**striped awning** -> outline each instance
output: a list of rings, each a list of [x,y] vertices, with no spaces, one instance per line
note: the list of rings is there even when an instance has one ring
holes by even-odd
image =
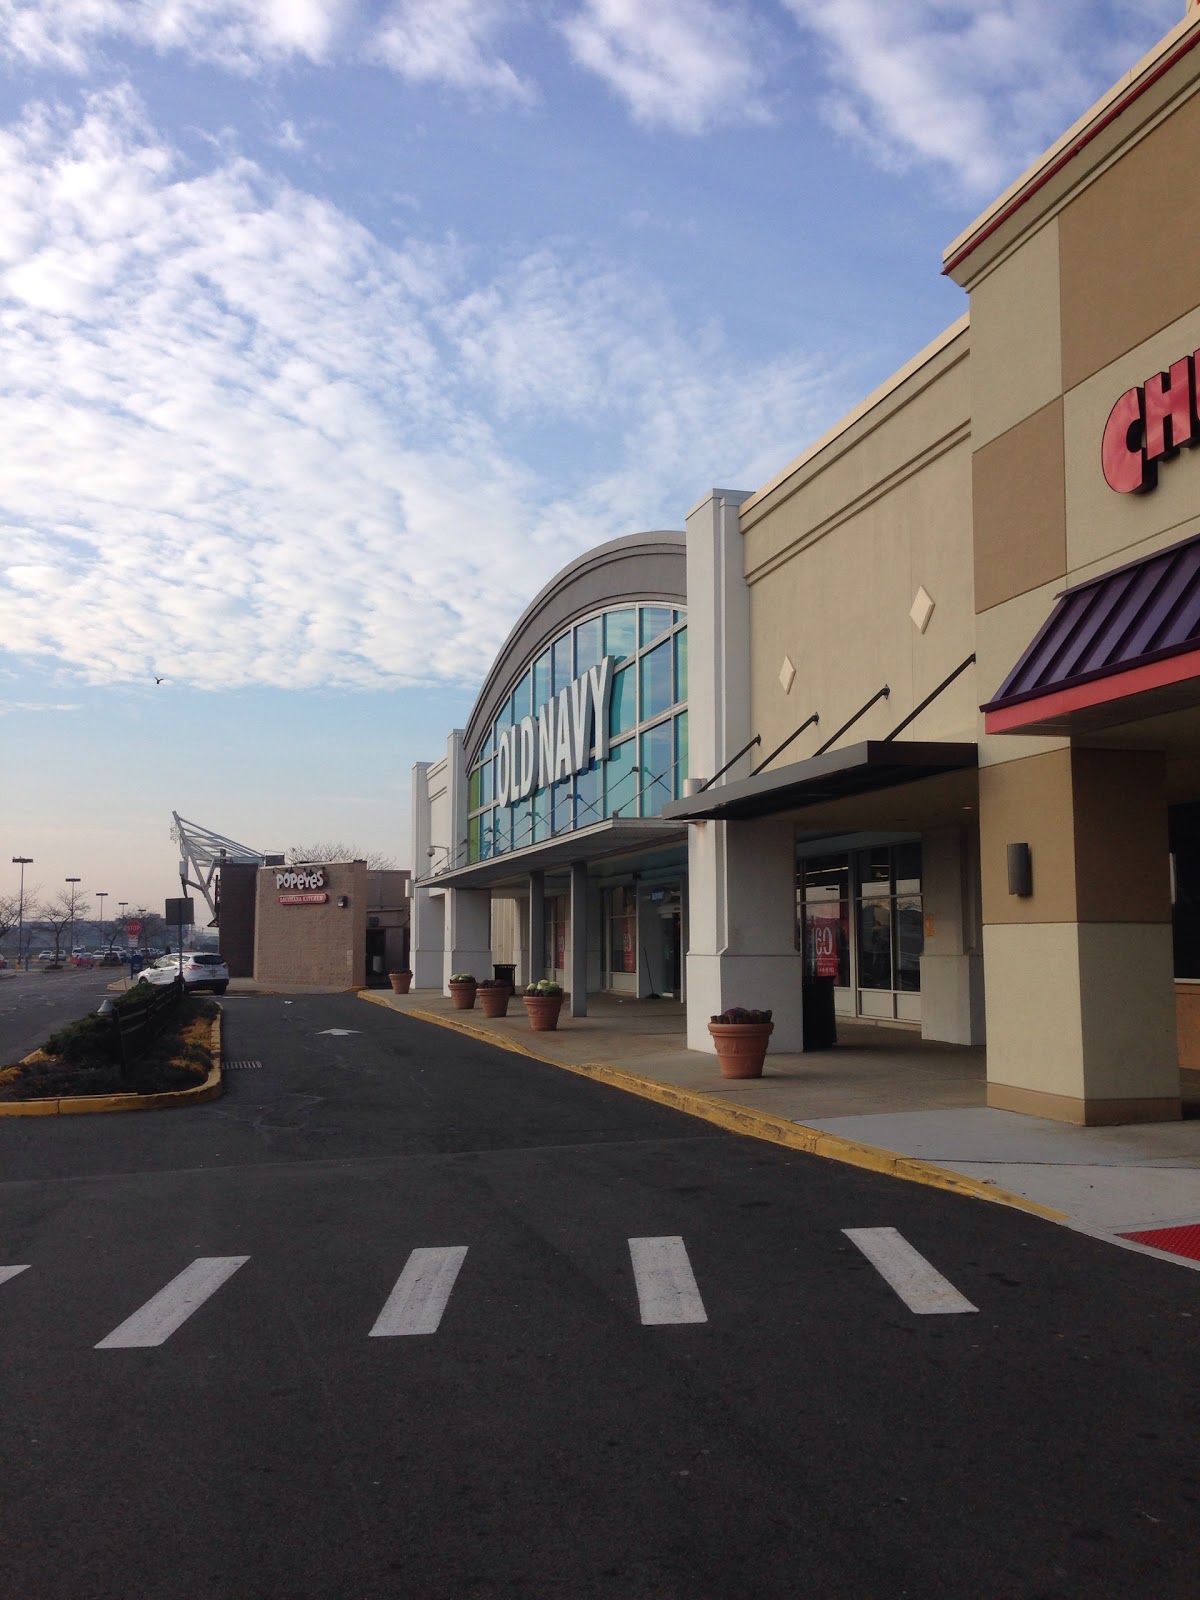
[[[1063,735],[1093,731],[1200,704],[1200,535],[1062,592],[1049,617],[984,710],[987,733],[1038,733]]]

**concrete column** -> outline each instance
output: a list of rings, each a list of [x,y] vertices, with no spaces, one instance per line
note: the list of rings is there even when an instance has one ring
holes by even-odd
[[[702,823],[689,826],[689,856],[686,982],[689,1049],[713,1052],[708,1017],[733,1005],[773,1010],[772,1051],[795,1052],[802,1049],[802,958],[795,945],[794,824],[767,819],[748,823]],[[750,611],[737,509],[746,492],[714,490],[687,515],[687,559],[689,650],[689,776],[712,778],[752,736],[750,724]],[[748,777],[753,763],[749,754],[736,762],[722,782]]]
[[[587,867],[585,862],[575,862],[571,864],[568,939],[569,961],[570,1016],[581,1017],[587,1015],[587,926],[588,892]]]
[[[492,977],[492,957],[490,931],[490,891],[451,889],[446,892],[446,944],[443,967],[443,991],[448,995],[450,977],[456,972],[470,972],[477,978]]]
[[[984,989],[980,898],[978,831],[974,826],[934,829],[922,835],[922,877],[925,936],[920,966],[922,1038],[972,1046],[985,1042]]]
[[[533,983],[545,978],[544,950],[545,946],[545,896],[544,871],[531,871],[529,875],[529,935],[528,982]]]
[[[1062,748],[980,769],[980,827],[984,941],[987,975],[988,1105],[1083,1124],[1168,1120],[1180,1116],[1180,1086],[1175,1028],[1164,757],[1156,752]],[[1007,845],[1028,843],[1032,862],[1032,893],[1024,897],[1008,892]]]
[[[431,845],[431,806],[429,776],[431,763],[422,762],[414,764],[412,776],[412,808],[411,813],[413,880],[411,888],[410,957],[414,988],[441,988],[443,983],[444,947],[444,903],[440,892],[434,895],[417,881],[428,875],[430,860],[428,852]]]

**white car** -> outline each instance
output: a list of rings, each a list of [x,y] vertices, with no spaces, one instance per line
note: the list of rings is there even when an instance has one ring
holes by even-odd
[[[229,980],[228,967],[218,952],[184,952],[182,956],[182,973],[185,990],[190,991],[208,989],[217,994],[225,993]],[[180,957],[176,954],[164,955],[141,971],[140,978],[150,984],[169,985],[180,973]]]

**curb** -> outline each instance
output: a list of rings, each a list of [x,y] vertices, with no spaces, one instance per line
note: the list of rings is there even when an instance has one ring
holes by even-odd
[[[210,1044],[215,1060],[204,1083],[193,1088],[145,1095],[126,1093],[102,1096],[77,1096],[43,1100],[0,1102],[0,1117],[19,1117],[88,1114],[176,1108],[214,1100],[223,1094],[223,1078],[221,1064],[221,1013],[219,1009],[212,1023]]]
[[[900,1153],[865,1144],[703,1094],[676,1088],[607,1063],[569,1064],[543,1055],[520,1043],[437,1014],[411,1009],[401,1012],[390,1006],[382,994],[363,992],[359,996],[398,1014],[461,1033],[496,1047],[611,1086],[699,1118],[734,1133],[906,1181],[1003,1205],[1055,1222],[1067,1222],[1069,1216],[987,1182]]]

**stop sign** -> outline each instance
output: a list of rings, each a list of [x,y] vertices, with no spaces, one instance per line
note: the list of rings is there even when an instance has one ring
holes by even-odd
[[[135,938],[139,936],[142,930],[140,921],[135,920],[131,920],[126,923],[126,931],[130,936]]]

